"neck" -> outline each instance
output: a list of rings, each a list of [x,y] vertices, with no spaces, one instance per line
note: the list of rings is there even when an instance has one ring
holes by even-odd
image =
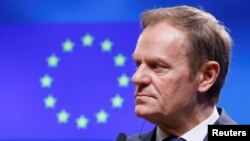
[[[205,120],[211,115],[213,111],[214,105],[209,104],[205,104],[197,106],[197,105],[190,109],[193,109],[180,114],[179,117],[181,118],[176,118],[177,116],[174,118],[170,120],[166,121],[166,120],[159,124],[157,125],[168,135],[173,135],[180,136],[187,132]]]

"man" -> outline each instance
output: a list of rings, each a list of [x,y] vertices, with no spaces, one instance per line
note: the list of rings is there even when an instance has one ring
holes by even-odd
[[[133,54],[137,69],[132,78],[133,83],[136,85],[135,98],[135,111],[136,115],[156,124],[156,128],[147,133],[142,133],[128,138],[129,141],[161,141],[167,137],[174,136],[187,141],[207,141],[207,125],[216,124],[236,124],[221,108],[216,108],[216,104],[219,100],[221,88],[222,88],[229,68],[231,47],[231,38],[223,25],[214,18],[211,14],[193,7],[187,6],[176,6],[178,7],[162,8],[150,10],[143,13],[141,19],[141,23],[143,30],[138,40],[136,48]]]

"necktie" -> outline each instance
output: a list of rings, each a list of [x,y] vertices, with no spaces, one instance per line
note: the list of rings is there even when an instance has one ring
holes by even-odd
[[[185,139],[174,136],[169,136],[171,137],[168,137],[161,141],[187,141]]]

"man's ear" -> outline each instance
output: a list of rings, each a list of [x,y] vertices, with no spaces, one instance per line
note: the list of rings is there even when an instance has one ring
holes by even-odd
[[[203,64],[202,68],[201,69],[200,86],[199,84],[198,91],[202,93],[203,93],[209,90],[215,82],[219,74],[220,70],[220,66],[218,62],[214,61],[208,61],[207,63]]]

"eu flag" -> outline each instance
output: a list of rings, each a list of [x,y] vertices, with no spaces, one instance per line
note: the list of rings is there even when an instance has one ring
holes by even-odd
[[[131,23],[115,24],[47,24],[1,25],[0,30],[1,46],[0,51],[1,67],[0,71],[1,75],[0,121],[0,139],[40,139],[49,140],[53,139],[58,140],[62,139],[75,140],[114,140],[120,132],[124,132],[128,134],[133,134],[139,132],[143,121],[134,115],[134,87],[131,82],[131,78],[135,67],[132,60],[131,55],[135,47],[137,38],[140,31],[139,25]]]

